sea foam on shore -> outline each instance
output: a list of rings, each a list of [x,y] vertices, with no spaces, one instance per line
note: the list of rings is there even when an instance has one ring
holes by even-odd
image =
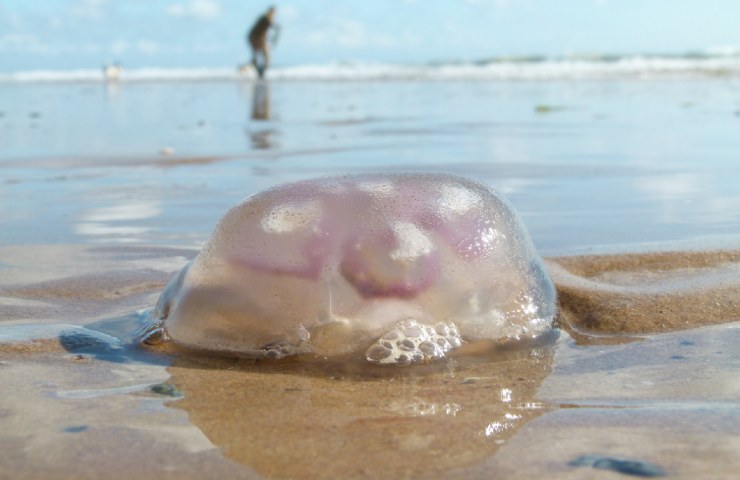
[[[346,62],[289,66],[277,66],[269,71],[269,78],[275,80],[319,80],[323,81],[386,80],[521,80],[607,79],[694,78],[719,76],[728,77],[740,77],[740,52],[733,50],[711,51],[676,55],[579,55],[560,57],[548,57],[536,55],[523,57],[498,57],[473,61],[436,62],[423,64],[397,64]],[[257,78],[252,70],[226,67],[210,68],[162,68],[158,67],[128,68],[124,67],[116,80],[126,82],[172,81],[231,81]],[[103,69],[77,69],[73,70],[30,70],[0,73],[0,83],[53,82],[96,82],[107,81]]]

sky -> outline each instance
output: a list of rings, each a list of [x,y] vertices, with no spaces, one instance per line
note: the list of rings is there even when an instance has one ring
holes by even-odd
[[[260,13],[273,3],[277,8],[276,19],[282,30],[273,54],[274,65],[292,65],[350,61],[374,63],[422,63],[438,61],[465,61],[504,56],[540,55],[670,53],[740,47],[740,0],[287,0],[283,1],[229,0],[0,0],[0,73],[21,70],[95,68],[117,61],[128,67],[233,67],[249,57],[243,36]]]

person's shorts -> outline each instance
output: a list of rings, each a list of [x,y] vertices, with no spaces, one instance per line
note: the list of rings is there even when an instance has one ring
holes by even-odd
[[[266,39],[251,39],[250,37],[249,42],[251,46],[254,50],[265,50],[267,46],[267,42]]]

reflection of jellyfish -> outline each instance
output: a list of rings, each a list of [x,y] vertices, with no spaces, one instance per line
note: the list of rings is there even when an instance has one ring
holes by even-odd
[[[173,405],[186,411],[194,424],[232,460],[252,468],[265,477],[297,478],[440,478],[454,471],[477,465],[489,458],[525,424],[552,408],[536,400],[536,390],[551,370],[553,347],[544,346],[503,361],[484,361],[471,365],[464,361],[418,375],[408,372],[369,372],[361,374],[346,370],[326,370],[319,366],[261,363],[257,365],[204,365],[203,360],[179,358],[170,369],[171,380],[184,394],[184,398]]]
[[[259,81],[255,83],[253,90],[251,119],[257,121],[265,121],[271,119],[271,115],[269,89],[269,84],[263,81]],[[247,132],[251,140],[252,148],[257,149],[270,149],[276,146],[273,136],[277,132],[273,129],[269,128],[264,129],[250,130]]]

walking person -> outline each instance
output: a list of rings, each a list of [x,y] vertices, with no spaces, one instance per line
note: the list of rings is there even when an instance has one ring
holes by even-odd
[[[270,7],[264,14],[259,17],[247,35],[247,40],[251,48],[252,54],[252,58],[251,62],[254,66],[260,78],[263,78],[270,61],[269,43],[275,44],[279,33],[279,26],[274,23],[275,7]],[[274,34],[271,42],[268,41],[268,32],[272,27]]]

